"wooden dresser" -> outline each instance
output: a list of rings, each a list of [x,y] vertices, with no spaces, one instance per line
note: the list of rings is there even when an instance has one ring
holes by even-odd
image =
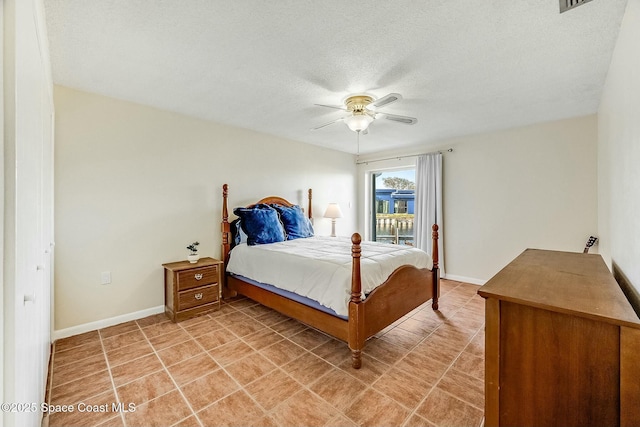
[[[617,284],[600,255],[528,249],[479,289],[478,293],[486,299],[485,426],[640,426],[640,320]]]
[[[165,271],[165,312],[172,321],[176,322],[220,308],[221,292],[221,280],[222,262],[212,258],[202,258],[195,263],[184,261],[163,264]]]

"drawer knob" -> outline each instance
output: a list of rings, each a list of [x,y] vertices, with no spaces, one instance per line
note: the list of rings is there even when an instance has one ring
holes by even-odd
[[[194,296],[196,300],[201,300],[203,297],[203,293],[196,293]]]
[[[203,278],[203,274],[201,273],[197,273],[199,274],[195,274],[195,279],[197,280],[201,280]]]

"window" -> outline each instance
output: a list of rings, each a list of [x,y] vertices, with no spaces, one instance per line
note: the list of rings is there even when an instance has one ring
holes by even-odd
[[[389,212],[389,201],[385,200],[376,199],[376,207],[375,212],[381,214],[388,214]]]
[[[372,189],[371,200],[373,200],[371,233],[373,241],[413,245],[413,227],[415,188],[415,168],[406,168],[372,173]]]
[[[408,212],[407,208],[408,204],[407,205],[407,200],[396,200],[394,203],[394,212],[400,214],[400,213],[405,214],[409,213]]]

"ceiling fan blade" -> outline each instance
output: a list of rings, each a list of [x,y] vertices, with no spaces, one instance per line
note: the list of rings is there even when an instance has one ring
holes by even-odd
[[[315,104],[313,105],[324,107],[335,109],[343,110],[344,111],[348,111],[345,107],[341,106],[328,105],[320,104]]]
[[[376,109],[379,108],[384,107],[394,102],[398,101],[402,99],[401,95],[397,93],[391,93],[370,103],[367,107],[368,108],[372,108]]]
[[[325,127],[343,120],[345,118],[340,118],[335,120],[334,120],[316,127],[311,129],[313,131],[318,130]]]
[[[411,117],[391,114],[385,113],[378,113],[376,118],[383,118],[392,121],[404,124],[411,125],[417,123],[417,119]]]

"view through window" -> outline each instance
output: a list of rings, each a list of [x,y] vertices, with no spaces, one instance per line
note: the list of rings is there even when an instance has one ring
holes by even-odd
[[[373,204],[372,233],[373,241],[389,243],[414,245],[413,230],[415,189],[415,168],[381,172],[372,174]]]

